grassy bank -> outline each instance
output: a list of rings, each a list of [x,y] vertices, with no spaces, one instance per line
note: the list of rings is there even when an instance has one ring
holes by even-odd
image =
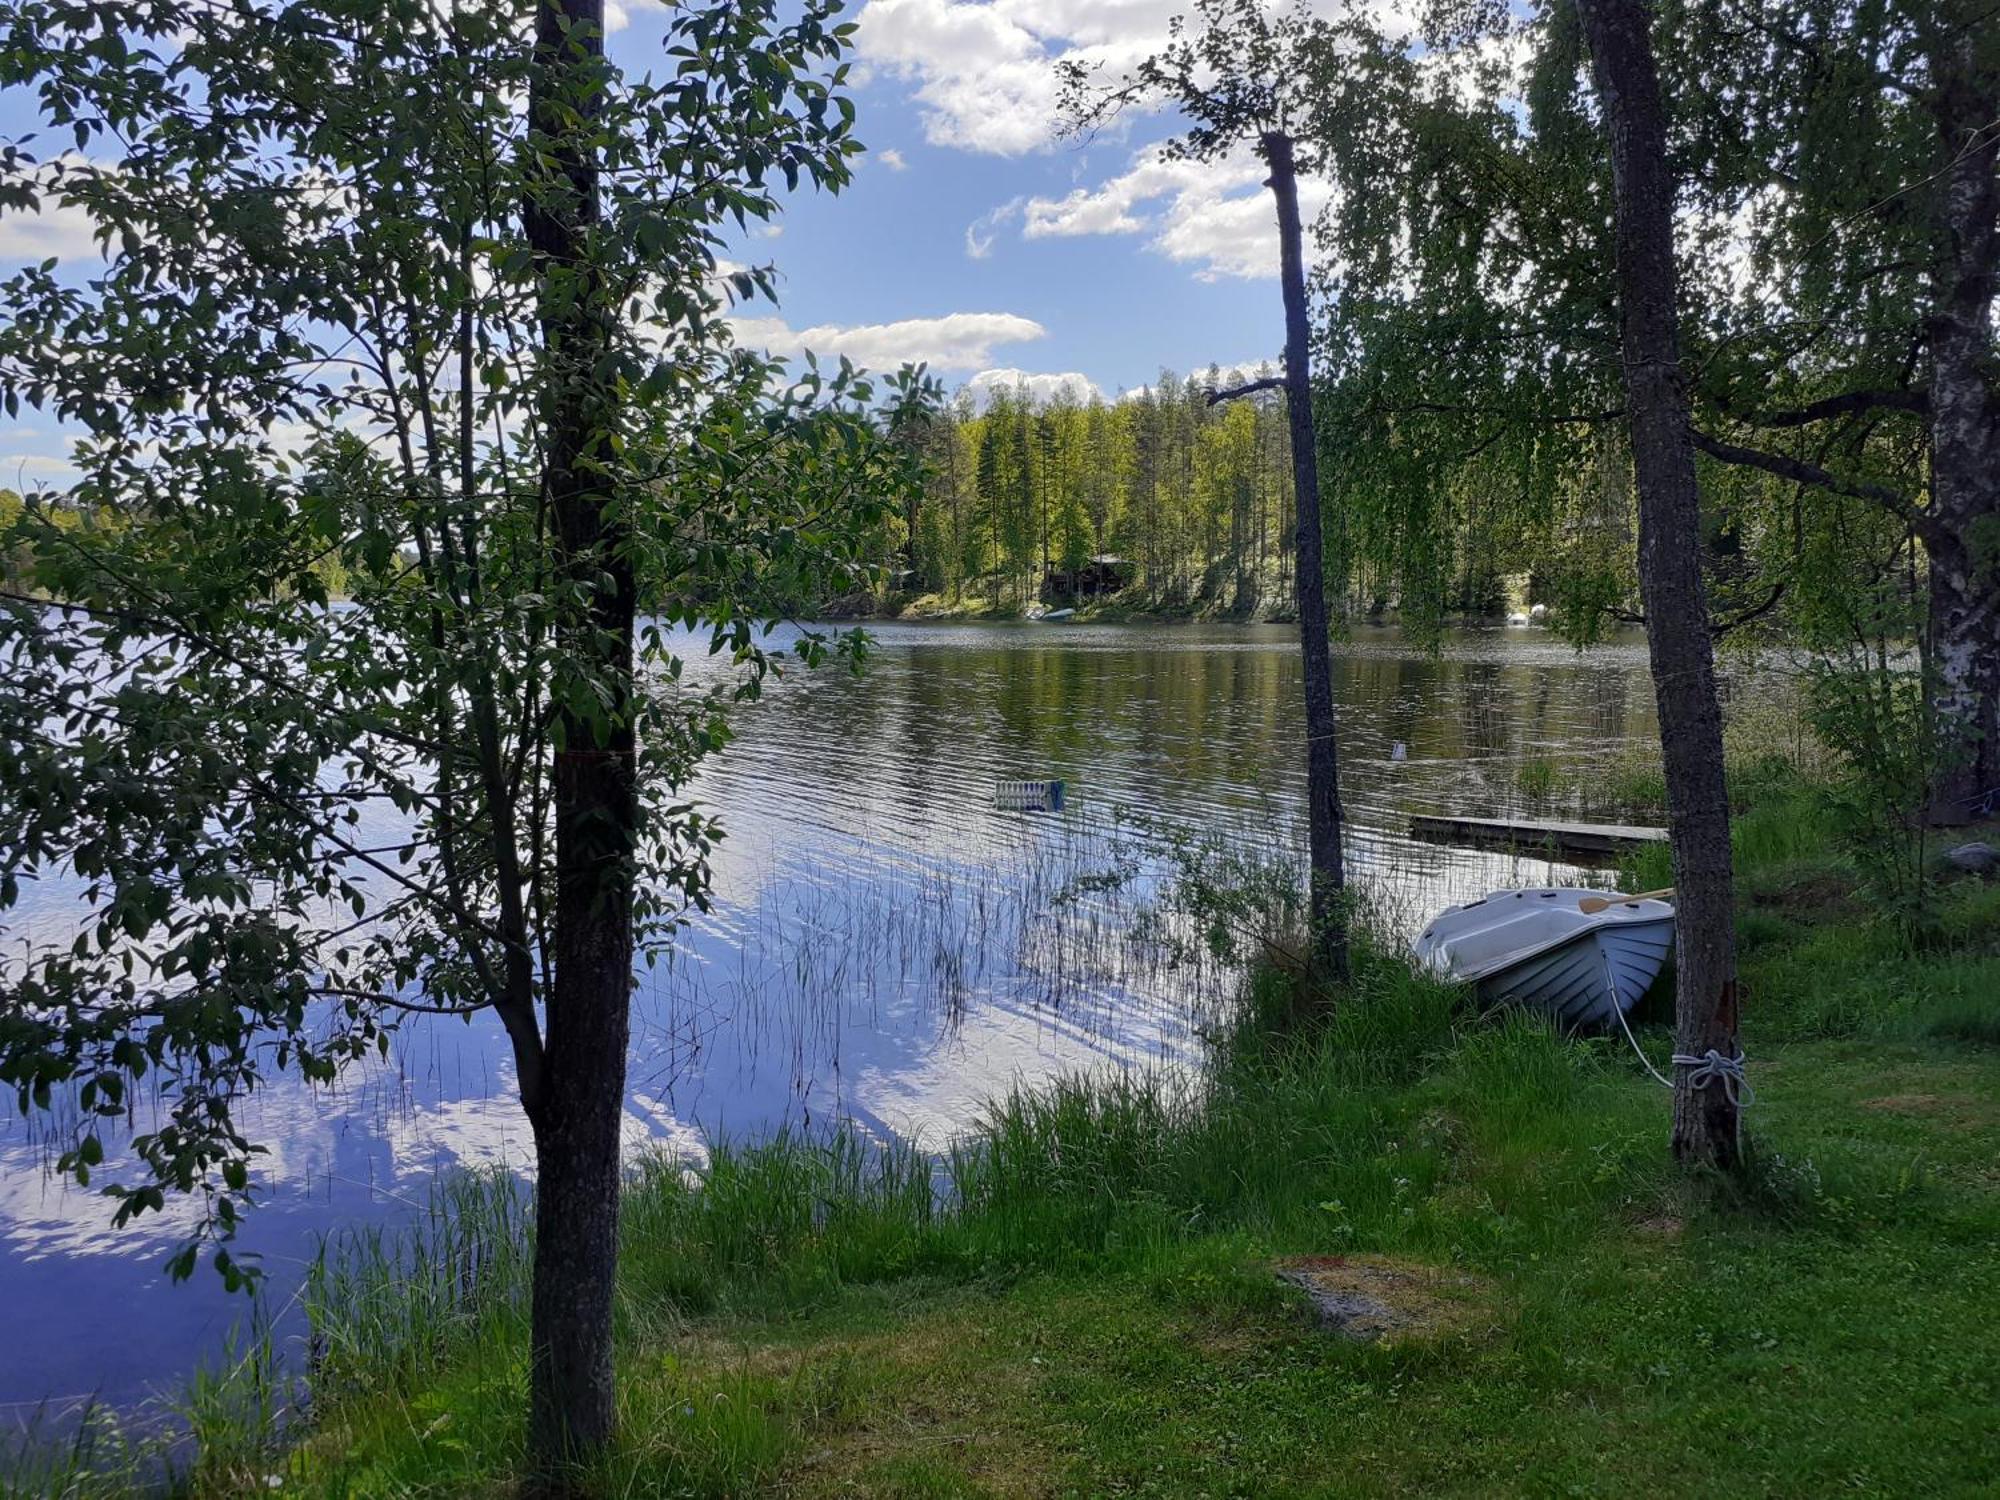
[[[1351,1494],[1984,1494],[2000,1482],[2000,1323],[1990,1316],[2000,1237],[2000,887],[1963,884],[1940,892],[1938,919],[1918,952],[1870,912],[1861,870],[1810,794],[1772,792],[1739,817],[1746,1042],[1755,1088],[1755,1172],[1740,1186],[1690,1180],[1665,1161],[1666,1099],[1619,1040],[1568,1041],[1522,1019],[1478,1019],[1388,956],[1366,955],[1355,991],[1323,1035],[1274,1041],[1257,1018],[1287,1001],[1276,976],[1257,981],[1243,1028],[1203,1084],[1100,1078],[1005,1101],[982,1133],[941,1158],[793,1140],[718,1154],[698,1182],[664,1162],[641,1172],[629,1200],[619,1312],[623,1440],[588,1484],[608,1495]],[[506,1491],[520,1465],[526,1340],[520,1201],[504,1183],[468,1183],[428,1239],[353,1245],[312,1287],[318,1330],[309,1427],[289,1450],[259,1447],[266,1416],[214,1398],[210,1446],[183,1473],[196,1493],[479,1495]],[[1367,1346],[1324,1333],[1271,1263],[1289,1255],[1339,1255],[1427,1290],[1410,1336]],[[1657,1061],[1670,1045],[1656,1024],[1639,1033]]]

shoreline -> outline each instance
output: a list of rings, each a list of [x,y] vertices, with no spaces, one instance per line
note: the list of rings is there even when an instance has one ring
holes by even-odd
[[[2000,1190],[1987,1171],[2000,1131],[2000,885],[1961,880],[1942,891],[1933,938],[1911,951],[1864,902],[1865,879],[1812,793],[1765,788],[1735,823],[1756,1170],[1735,1188],[1689,1180],[1666,1161],[1666,1103],[1619,1038],[1565,1039],[1528,1020],[1479,1019],[1392,954],[1369,953],[1328,1034],[1286,1037],[1287,980],[1261,973],[1204,1089],[1178,1092],[1136,1077],[1072,1081],[998,1103],[989,1129],[944,1156],[789,1140],[720,1149],[698,1185],[669,1168],[642,1169],[629,1194],[619,1310],[624,1438],[586,1487],[713,1494],[1204,1493],[1245,1482],[1287,1491],[1344,1471],[1366,1490],[1525,1492],[1553,1473],[1602,1494],[1673,1482],[1811,1490],[1845,1474],[1894,1493],[1960,1491],[2000,1455],[1989,1421],[2000,1332],[1977,1313],[2000,1256]],[[257,1430],[248,1393],[211,1392],[188,1493],[494,1493],[519,1478],[526,1314],[518,1194],[464,1178],[454,1208],[421,1243],[349,1247],[316,1277],[311,1422]],[[1300,1257],[1424,1292],[1407,1335],[1358,1345],[1316,1326],[1310,1305],[1272,1273]],[[1621,1428],[1615,1453],[1579,1440],[1567,1414],[1582,1399]],[[1661,851],[1646,851],[1623,882],[1653,883]],[[1706,1401],[1709,1371],[1753,1400]],[[1637,1040],[1657,1057],[1671,1039],[1652,1021]],[[485,1267],[472,1284],[453,1269],[469,1253]]]

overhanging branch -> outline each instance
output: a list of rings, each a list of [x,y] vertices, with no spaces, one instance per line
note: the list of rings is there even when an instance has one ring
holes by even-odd
[[[1226,401],[1243,397],[1267,390],[1282,388],[1287,381],[1283,375],[1263,378],[1238,386],[1226,389],[1210,389],[1206,396],[1206,404],[1211,407]]]
[[[1856,390],[1817,401],[1795,409],[1761,413],[1740,411],[1723,402],[1723,409],[1735,420],[1761,428],[1789,428],[1809,425],[1829,418],[1876,410],[1898,410],[1925,415],[1929,409],[1928,397],[1923,391],[1909,389]]]
[[[1930,524],[1927,514],[1903,494],[1888,487],[1870,482],[1845,480],[1827,470],[1801,460],[1721,441],[1690,427],[1693,442],[1700,451],[1721,462],[1754,469],[1837,494],[1875,502],[1905,521],[1922,536],[1929,536]]]

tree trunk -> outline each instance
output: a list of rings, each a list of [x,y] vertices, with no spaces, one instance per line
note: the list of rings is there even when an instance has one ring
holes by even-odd
[[[628,524],[604,477],[611,419],[597,359],[608,339],[606,299],[588,259],[586,238],[601,214],[596,147],[591,143],[602,32],[602,0],[541,0],[529,111],[547,162],[528,204],[525,227],[543,289],[542,351],[555,377],[545,411],[546,483],[558,544],[564,679],[551,685],[558,733],[554,772],[556,882],[553,985],[547,1008],[543,1077],[530,1114],[537,1154],[536,1239],[532,1289],[530,1455],[539,1479],[550,1485],[611,1440],[615,1409],[612,1322],[621,1178],[619,1152],[633,966],[634,844],[639,814],[632,717],[635,596]]]
[[[1639,563],[1651,665],[1660,722],[1677,898],[1676,1068],[1672,1146],[1680,1160],[1731,1169],[1740,1159],[1739,1118],[1733,1090],[1716,1071],[1684,1060],[1739,1059],[1731,850],[1721,726],[1701,565],[1699,501],[1685,381],[1679,365],[1673,225],[1674,187],[1667,164],[1665,122],[1645,0],[1578,0],[1611,149],[1616,210],[1616,255],[1629,426],[1640,511]]]
[[[1309,322],[1292,142],[1288,135],[1274,131],[1263,134],[1260,145],[1271,172],[1268,182],[1276,200],[1281,246],[1281,281],[1286,321],[1285,383],[1295,484],[1297,596],[1306,706],[1309,837],[1309,915],[1314,966],[1327,978],[1344,980],[1348,965],[1345,913],[1341,908],[1344,884],[1335,707],[1331,677],[1329,620],[1325,598],[1323,548],[1309,364]]]
[[[2000,262],[2000,139],[1992,124],[2000,112],[2000,53],[1987,35],[1990,17],[1954,14],[1964,6],[1947,6],[1936,20],[1930,58],[1940,150],[1947,166],[1937,187],[1940,227],[1933,280],[1939,291],[1931,324],[1932,486],[1925,538],[1929,561],[1928,654],[1935,677],[1935,702],[1942,757],[1932,800],[1933,822],[1970,822],[2000,788],[2000,410],[1992,320]]]

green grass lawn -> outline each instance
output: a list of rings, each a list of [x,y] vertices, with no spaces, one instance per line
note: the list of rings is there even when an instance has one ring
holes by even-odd
[[[622,1439],[586,1487],[604,1495],[1986,1495],[2000,1483],[2000,888],[1965,884],[1945,892],[1925,945],[1911,955],[1871,916],[1854,871],[1796,811],[1740,826],[1744,1012],[1755,1168],[1737,1184],[1688,1177],[1666,1159],[1667,1099],[1618,1040],[1566,1040],[1524,1020],[1476,1018],[1387,958],[1369,956],[1332,1025],[1309,1039],[1270,1040],[1254,1019],[1283,998],[1278,977],[1260,979],[1242,1033],[1204,1088],[1106,1078],[1014,1099],[946,1162],[790,1141],[720,1155],[699,1187],[662,1165],[631,1193],[620,1308]],[[508,1189],[467,1185],[446,1242],[360,1252],[315,1289],[326,1343],[311,1430],[276,1456],[222,1424],[184,1489],[310,1495],[480,1495],[508,1492],[520,1472],[525,1394],[524,1259]],[[1324,1331],[1271,1265],[1298,1254],[1374,1257],[1451,1280],[1454,1314],[1442,1329],[1366,1346]],[[1670,1040],[1656,1023],[1639,1040],[1662,1061]]]
[[[1411,1092],[1362,1152],[1293,1163],[1302,1193],[1348,1191],[1371,1176],[1388,1187],[1366,1212],[1280,1210],[1230,1229],[1171,1231],[1201,1206],[1128,1199],[1141,1229],[1129,1243],[1057,1248],[1048,1266],[924,1268],[793,1297],[743,1281],[718,1309],[678,1320],[636,1308],[623,1353],[626,1444],[599,1481],[610,1494],[1630,1494],[1657,1489],[1725,1494],[1982,1494],[2000,1482],[2000,1328],[1991,1297],[2000,1269],[2000,1055],[1919,1042],[1787,1044],[1758,1068],[1762,1182],[1746,1199],[1683,1184],[1660,1168],[1664,1106],[1612,1059],[1577,1058],[1575,1084],[1523,1133],[1516,1111],[1531,1102],[1480,1075],[1528,1046],[1512,1036]],[[474,1494],[501,1488],[519,1460],[520,1344],[517,1330],[460,1355],[402,1396],[352,1401],[292,1461],[297,1493]],[[1376,1348],[1325,1335],[1267,1268],[1279,1251],[1370,1249],[1478,1273],[1478,1299],[1456,1332]]]

